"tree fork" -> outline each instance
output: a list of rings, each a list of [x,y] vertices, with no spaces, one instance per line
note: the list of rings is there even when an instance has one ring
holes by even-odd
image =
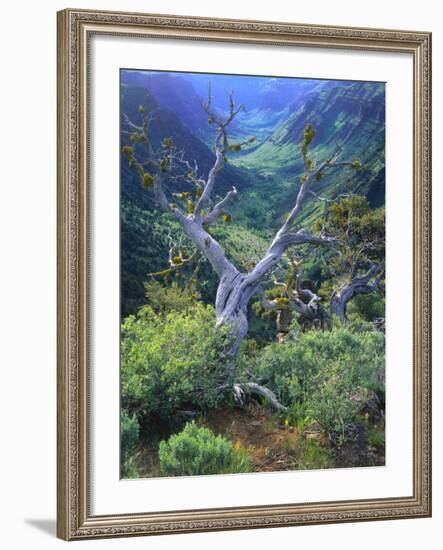
[[[235,186],[219,203],[212,207],[212,195],[217,175],[226,163],[226,153],[230,148],[228,140],[228,126],[243,107],[235,107],[232,93],[229,97],[229,112],[224,118],[213,111],[211,94],[209,89],[208,99],[201,104],[215,128],[215,161],[206,179],[198,177],[196,163],[193,169],[183,157],[183,152],[178,152],[171,138],[165,138],[162,143],[162,149],[156,157],[149,139],[149,125],[152,121],[152,116],[147,115],[144,108],[140,106],[139,110],[142,120],[142,126],[136,125],[124,114],[124,120],[131,130],[137,129],[132,146],[124,145],[123,151],[130,165],[138,171],[145,187],[152,187],[156,201],[160,208],[171,215],[181,226],[183,230],[203,256],[208,260],[219,279],[216,304],[216,318],[217,326],[227,325],[234,341],[229,355],[235,358],[248,331],[247,307],[249,302],[260,290],[260,284],[264,277],[278,264],[288,247],[307,243],[322,245],[336,242],[335,238],[322,235],[317,236],[305,229],[300,229],[294,232],[294,225],[312,185],[326,175],[328,171],[343,167],[354,167],[355,162],[337,161],[342,151],[342,146],[328,159],[315,166],[309,156],[309,146],[315,135],[314,127],[310,123],[305,128],[301,148],[305,166],[305,172],[300,179],[300,185],[295,204],[282,226],[277,232],[266,253],[248,273],[242,274],[226,256],[221,246],[208,232],[208,227],[218,219],[227,203],[237,197]],[[185,166],[187,171],[182,177],[194,183],[200,192],[191,208],[183,209],[177,204],[169,202],[165,187],[166,174],[172,175],[172,171],[176,164]],[[146,158],[139,162],[136,152],[143,147],[146,152]],[[256,392],[260,391],[258,387],[250,386]],[[149,173],[144,170],[149,165]]]

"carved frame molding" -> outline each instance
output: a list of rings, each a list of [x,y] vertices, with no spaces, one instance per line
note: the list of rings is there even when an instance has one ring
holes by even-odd
[[[58,337],[57,412],[58,416],[57,535],[65,540],[120,536],[161,534],[404,518],[431,516],[431,141],[431,33],[423,32],[324,26],[151,14],[123,13],[68,9],[58,13],[58,172]],[[97,33],[118,35],[224,41],[317,47],[410,52],[414,59],[414,414],[414,493],[412,497],[385,499],[200,510],[125,515],[93,516],[89,512],[88,455],[88,263],[88,44],[92,35]]]

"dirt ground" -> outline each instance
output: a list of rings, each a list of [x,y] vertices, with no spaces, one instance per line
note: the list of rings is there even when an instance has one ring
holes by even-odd
[[[196,420],[197,424],[209,428],[216,434],[221,434],[237,446],[245,447],[251,456],[253,471],[266,472],[300,469],[384,465],[384,448],[376,449],[368,445],[361,431],[352,442],[346,443],[342,448],[331,448],[329,439],[317,424],[313,424],[299,433],[296,427],[286,425],[274,414],[258,405],[251,404],[241,409],[223,409],[210,411]],[[141,451],[137,452],[136,463],[141,477],[159,477],[158,448],[160,438],[145,438]],[[168,434],[163,433],[160,439],[167,439]]]
[[[212,429],[213,433],[221,434],[235,444],[248,448],[251,455],[254,471],[268,471],[291,470],[297,468],[297,456],[298,452],[297,443],[297,431],[292,427],[285,427],[263,409],[251,405],[244,409],[237,409],[212,411],[200,420],[202,424]]]

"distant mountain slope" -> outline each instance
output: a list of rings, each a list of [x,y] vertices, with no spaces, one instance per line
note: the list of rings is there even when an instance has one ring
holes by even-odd
[[[230,130],[231,135],[237,138],[255,135],[258,142],[267,137],[295,111],[301,102],[305,102],[310,96],[318,94],[321,90],[335,87],[341,85],[345,86],[349,83],[332,80],[311,80],[291,78],[275,78],[269,77],[175,72],[123,70],[121,78],[122,84],[132,87],[143,88],[151,94],[159,105],[175,113],[184,125],[205,142],[212,140],[213,134],[211,127],[207,123],[207,116],[201,106],[201,100],[206,99],[210,88],[214,108],[220,112],[226,111],[228,104],[228,93],[233,93],[236,104],[245,106],[232,124]]]
[[[207,116],[200,104],[200,97],[189,80],[178,76],[174,76],[169,73],[155,72],[122,71],[122,84],[132,88],[142,89],[150,93],[157,104],[178,116],[181,122],[198,137],[206,139],[211,139],[213,133],[207,123]]]
[[[347,171],[342,171],[325,178],[319,183],[317,190],[329,197],[335,196],[338,188],[367,195],[373,207],[384,205],[385,169],[385,109],[384,86],[379,84],[356,82],[349,85],[324,88],[317,94],[313,94],[256,149],[233,160],[235,164],[257,173],[262,177],[261,191],[273,211],[273,218],[277,219],[286,212],[288,203],[292,203],[296,196],[299,184],[299,177],[304,171],[300,145],[304,128],[309,122],[315,126],[316,135],[311,148],[313,159],[319,162],[328,158],[345,138],[349,136],[343,147],[342,158],[347,160],[360,159],[364,169],[356,173]],[[304,217],[310,216],[314,207],[313,200],[311,206],[303,210]]]

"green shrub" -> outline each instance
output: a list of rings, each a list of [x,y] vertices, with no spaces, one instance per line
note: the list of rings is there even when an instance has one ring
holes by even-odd
[[[168,441],[161,441],[159,449],[160,472],[164,476],[186,476],[250,472],[251,468],[250,458],[246,450],[234,446],[225,438],[220,435],[216,436],[211,430],[198,426],[193,422],[187,424],[182,432],[170,437]]]
[[[133,457],[130,458],[121,465],[121,478],[124,479],[136,479],[140,477],[140,475],[138,469],[136,465]]]
[[[354,400],[350,399],[357,388],[373,386],[373,381],[384,368],[384,334],[371,332],[352,333],[348,328],[335,328],[329,332],[311,331],[303,333],[296,339],[292,332],[284,343],[268,345],[256,358],[243,358],[246,367],[258,377],[267,381],[266,385],[275,392],[280,401],[290,407],[291,422],[296,423],[300,416],[318,421],[327,432],[341,428],[343,423],[352,421],[356,415],[358,406]]]
[[[305,403],[300,401],[293,401],[288,407],[285,413],[284,418],[284,424],[296,427],[298,432],[301,433],[306,429],[313,420],[314,419],[309,418],[308,413],[306,409]]]
[[[164,285],[157,281],[151,281],[144,284],[145,290],[145,295],[148,303],[156,313],[165,313],[173,311],[184,312],[188,312],[195,307],[195,301],[199,296],[198,292],[194,292],[189,288],[182,288],[175,282],[169,285]]]
[[[333,468],[333,462],[328,449],[315,440],[308,439],[300,442],[300,447],[297,465],[298,470]]]
[[[348,314],[357,313],[366,321],[372,321],[377,318],[384,317],[385,315],[385,297],[377,293],[373,293],[369,294],[358,294],[348,303]]]
[[[346,327],[347,329],[354,333],[361,333],[373,331],[373,324],[365,319],[361,314],[354,311],[347,312]],[[337,325],[341,324],[337,317],[336,319]]]
[[[378,449],[384,449],[385,445],[385,437],[384,430],[380,428],[376,426],[372,427],[368,430],[367,437],[368,444]]]
[[[121,445],[121,476],[124,478],[131,478],[138,477],[138,473],[133,460],[133,454],[139,444],[139,424],[136,415],[130,415],[126,410],[122,410],[121,413],[120,429]]]
[[[216,330],[214,309],[197,302],[195,307],[188,312],[172,312],[165,315],[157,315],[148,305],[141,309],[137,315],[128,317],[122,325],[121,352],[121,389],[123,406],[130,410],[137,407],[143,415],[155,414],[168,419],[180,406],[204,408],[217,406],[222,396],[216,388],[225,377],[226,367],[225,351],[227,342],[226,330]]]

